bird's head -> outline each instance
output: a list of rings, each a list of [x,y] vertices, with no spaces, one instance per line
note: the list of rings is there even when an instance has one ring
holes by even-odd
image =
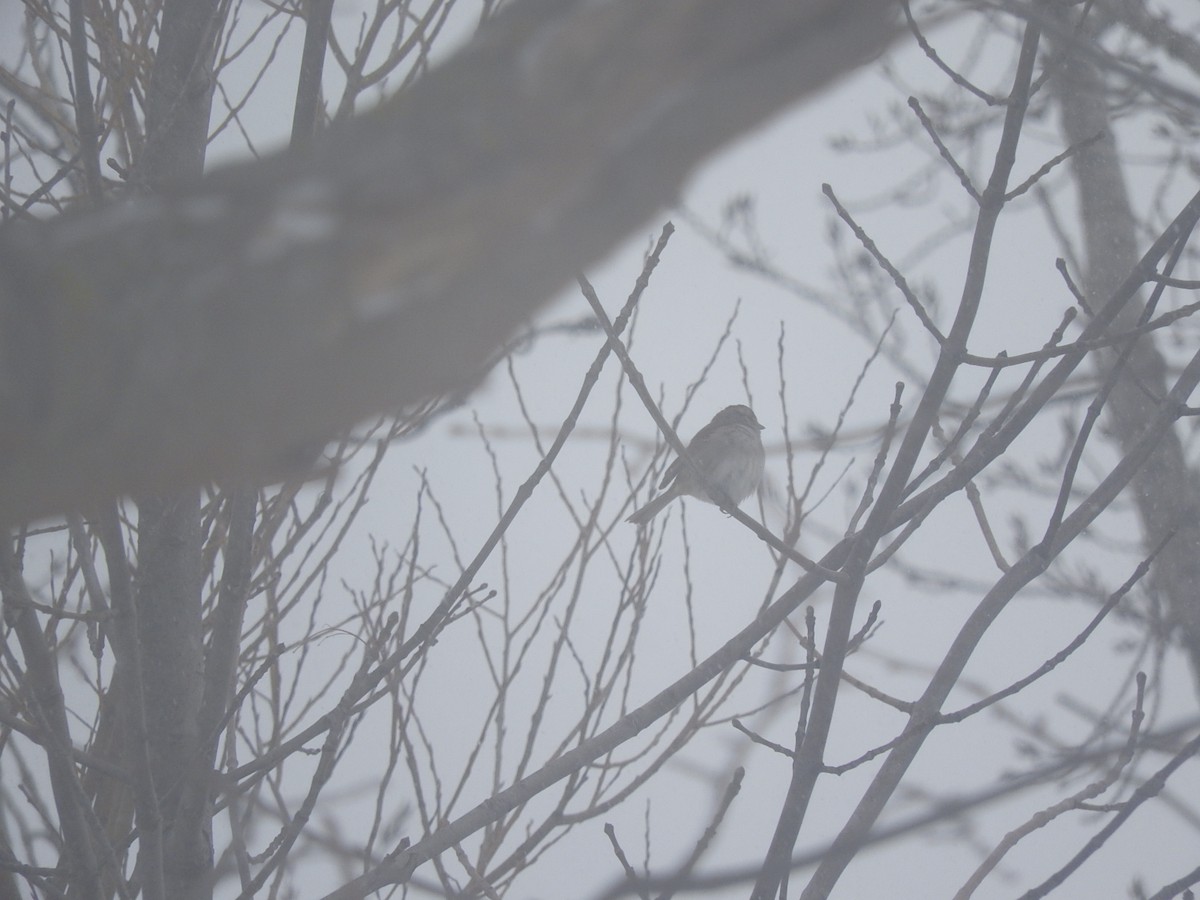
[[[735,404],[724,408],[714,416],[712,422],[713,426],[727,425],[741,425],[761,430],[765,427],[757,419],[754,413],[748,406],[741,404]]]

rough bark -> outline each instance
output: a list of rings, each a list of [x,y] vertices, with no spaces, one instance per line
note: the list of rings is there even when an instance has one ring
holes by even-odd
[[[201,839],[207,832],[204,811],[193,807],[187,817],[179,815],[180,799],[196,779],[200,752],[199,715],[203,684],[201,600],[202,565],[198,491],[193,490],[139,501],[137,598],[138,610],[138,642],[140,647],[151,766],[158,797],[163,835],[162,863],[166,898],[193,898],[197,886],[207,883],[212,863],[212,845]]]

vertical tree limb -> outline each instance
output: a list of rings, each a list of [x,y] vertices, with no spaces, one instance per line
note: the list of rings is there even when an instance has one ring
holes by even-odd
[[[99,893],[100,873],[93,836],[82,806],[86,802],[71,756],[71,741],[67,715],[55,661],[46,644],[8,534],[3,534],[0,544],[0,593],[5,621],[15,632],[24,657],[28,685],[44,731],[51,786],[59,818],[68,883],[77,890],[80,900],[101,900]]]
[[[1069,161],[1076,183],[1087,268],[1081,281],[1088,301],[1108,296],[1137,262],[1137,225],[1109,116],[1105,78],[1093,62],[1072,50],[1073,44],[1063,41],[1055,44],[1059,74],[1050,83],[1058,104],[1065,141],[1083,146]],[[1196,679],[1200,679],[1200,528],[1200,488],[1188,466],[1177,430],[1169,429],[1154,453],[1134,477],[1132,494],[1143,529],[1143,547],[1156,547],[1171,531],[1176,535],[1155,561],[1150,584],[1159,591],[1180,634]],[[1167,389],[1167,365],[1151,334],[1136,340],[1126,371],[1120,374],[1107,408],[1113,435],[1123,453],[1138,441]],[[1114,322],[1112,330],[1124,330],[1136,324],[1144,308],[1144,302],[1135,296]],[[1119,353],[1112,351],[1093,355],[1102,370],[1115,364]]]
[[[1006,202],[1007,190],[1028,103],[1041,31],[1032,24],[1026,26],[1001,138],[988,184],[982,193],[961,302],[913,418],[900,443],[895,460],[843,570],[850,577],[836,587],[806,734],[793,765],[792,778],[762,870],[751,895],[752,900],[773,900],[789,868],[792,852],[818,777],[823,771],[825,746],[831,727],[845,656],[852,632],[855,608],[874,552],[905,496],[907,484],[959,366],[981,303],[995,227]],[[805,896],[824,896],[811,883]],[[817,872],[835,880],[840,871]]]

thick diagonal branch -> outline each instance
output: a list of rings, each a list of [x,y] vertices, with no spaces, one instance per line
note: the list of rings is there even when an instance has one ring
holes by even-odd
[[[231,475],[270,475],[295,448],[368,415],[471,384],[484,357],[571,277],[607,254],[620,239],[676,198],[688,173],[719,146],[879,53],[896,32],[889,0],[763,0],[751,14],[722,0],[614,0],[604,3],[524,0],[497,17],[463,51],[392,102],[295,152],[223,171],[197,184],[31,227],[25,224],[0,231],[0,519],[17,520],[125,492],[149,492]]]

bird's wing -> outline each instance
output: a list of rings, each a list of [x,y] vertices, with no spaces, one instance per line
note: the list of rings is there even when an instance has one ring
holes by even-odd
[[[722,463],[737,446],[729,432],[713,432],[705,434],[703,429],[688,447],[689,454],[700,470],[707,474],[709,478],[713,478],[722,467]]]
[[[714,434],[719,434],[711,421],[697,432],[687,447],[689,454],[695,463],[705,472],[715,472],[722,458],[728,451],[728,442],[720,439],[714,440]],[[679,477],[684,465],[682,458],[676,458],[666,470],[659,486],[660,490]]]

